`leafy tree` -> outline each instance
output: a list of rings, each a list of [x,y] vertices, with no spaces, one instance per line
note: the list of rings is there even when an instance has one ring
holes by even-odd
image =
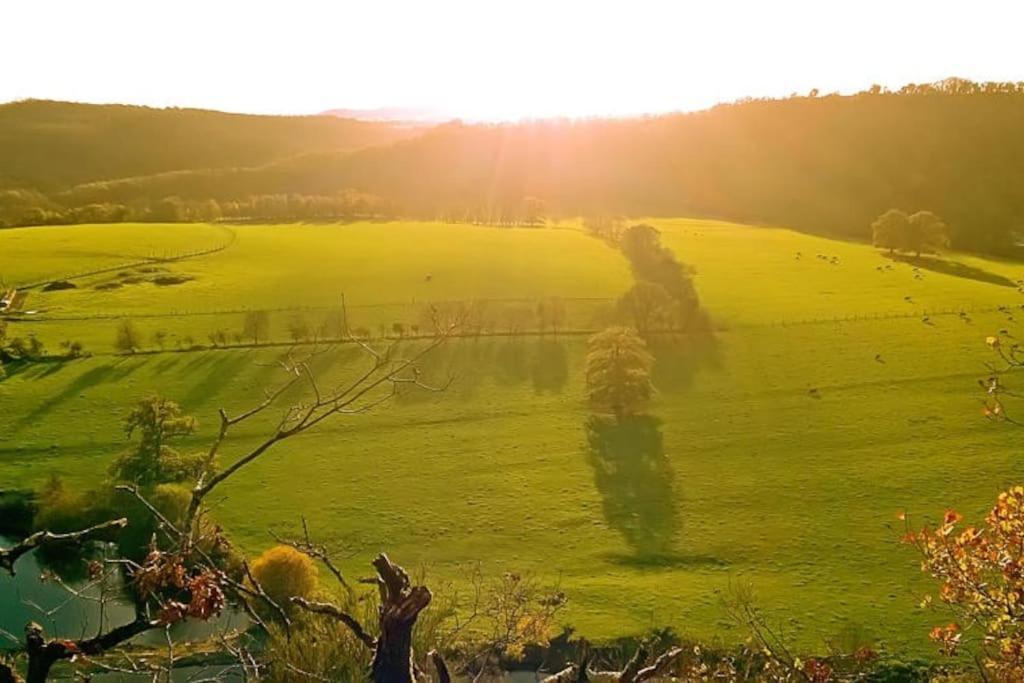
[[[150,214],[150,220],[157,222],[178,222],[186,220],[186,210],[182,201],[177,197],[167,197],[158,201],[153,207]]]
[[[157,396],[152,396],[139,402],[126,418],[124,424],[124,430],[129,439],[138,432],[139,440],[135,448],[120,455],[111,466],[110,473],[113,479],[135,483],[141,486],[149,486],[162,483],[180,482],[198,475],[201,457],[183,455],[166,442],[188,436],[194,433],[198,424],[196,418],[185,414],[176,402]]]
[[[608,240],[613,242],[619,239],[623,229],[623,221],[620,217],[603,214],[588,216],[583,219],[583,226],[586,231],[597,238]]]
[[[618,308],[620,315],[632,323],[641,335],[645,336],[652,331],[670,329],[676,324],[678,304],[662,285],[650,282],[640,281],[624,294],[618,302]]]
[[[28,339],[28,354],[30,358],[38,360],[39,359],[46,355],[46,351],[45,346],[41,340],[34,334],[29,334]]]
[[[589,402],[594,409],[612,412],[618,418],[642,413],[653,393],[651,378],[653,359],[643,339],[633,329],[625,327],[612,327],[592,336],[588,341],[588,352],[585,371]]]
[[[66,356],[73,359],[82,357],[84,351],[84,347],[82,343],[76,340],[66,340],[61,343],[61,347],[64,351]]]
[[[311,336],[309,323],[303,315],[294,315],[289,323],[289,333],[292,340],[296,342],[307,339]]]
[[[905,244],[907,251],[913,251],[918,258],[921,253],[934,253],[948,247],[950,243],[949,230],[945,223],[936,215],[929,211],[919,211],[909,217],[907,225],[907,236]]]
[[[649,258],[661,249],[660,236],[660,231],[648,224],[637,224],[630,227],[624,231],[620,239],[621,249],[631,260],[635,261]]]
[[[873,245],[877,247],[888,249],[890,254],[903,247],[908,230],[909,218],[906,213],[897,209],[890,209],[876,219],[871,225]]]
[[[259,344],[260,339],[266,339],[269,333],[270,321],[269,312],[261,310],[256,310],[246,312],[243,323],[243,335],[252,339],[254,344]]]
[[[125,353],[135,353],[142,345],[142,335],[131,319],[127,319],[122,320],[117,329],[114,346],[116,350]]]
[[[980,526],[961,526],[962,516],[953,510],[946,510],[941,524],[933,530],[926,527],[918,532],[909,531],[903,539],[921,552],[923,569],[941,582],[940,600],[952,609],[957,621],[932,629],[930,636],[946,655],[955,655],[976,632],[986,668],[994,680],[1024,680],[1024,612],[1021,608],[1024,583],[1024,487],[1016,486],[999,495],[996,503]],[[924,604],[932,602],[928,596]]]

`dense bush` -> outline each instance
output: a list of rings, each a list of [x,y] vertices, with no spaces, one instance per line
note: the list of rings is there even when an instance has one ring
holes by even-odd
[[[279,545],[267,550],[254,561],[251,568],[253,574],[270,597],[280,606],[287,606],[289,598],[295,596],[309,598],[317,587],[317,569],[311,558],[289,546]]]

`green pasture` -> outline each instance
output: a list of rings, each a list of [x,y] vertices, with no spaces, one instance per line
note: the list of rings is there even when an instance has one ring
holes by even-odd
[[[824,641],[862,638],[907,654],[929,654],[928,626],[947,617],[916,608],[930,585],[912,552],[899,544],[901,509],[917,521],[934,520],[949,506],[975,517],[1023,473],[1016,432],[981,418],[977,381],[991,357],[983,337],[1013,324],[1023,297],[1012,284],[1024,271],[1016,265],[953,254],[916,272],[864,246],[782,231],[682,219],[656,222],[681,260],[694,265],[699,293],[719,328],[713,336],[687,336],[655,344],[657,397],[646,419],[619,426],[591,423],[583,398],[584,339],[566,334],[452,340],[428,361],[430,378],[456,377],[446,394],[404,396],[378,413],[339,419],[267,454],[224,487],[214,512],[241,548],[253,554],[274,543],[269,532],[292,533],[304,514],[317,537],[354,553],[345,566],[358,575],[372,554],[385,548],[396,560],[458,583],[478,561],[489,574],[507,569],[531,572],[559,585],[571,600],[564,620],[592,639],[610,638],[664,625],[700,638],[740,639],[720,604],[734,586],[751,584],[760,607],[802,648],[820,650]],[[435,299],[613,298],[630,286],[629,268],[613,249],[574,230],[509,230],[428,224],[237,227],[237,242],[221,253],[172,265],[196,279],[169,288],[143,284],[111,290],[80,289],[31,295],[28,305],[49,311],[110,310],[139,316],[176,309],[175,297],[187,297],[211,311],[262,302],[268,307],[330,304],[339,291],[366,304]],[[240,410],[280,378],[271,361],[280,349],[236,349],[91,358],[22,368],[0,384],[0,477],[8,487],[38,484],[55,471],[84,486],[96,483],[125,441],[118,422],[133,400],[154,391],[178,400],[203,423],[189,447],[199,448],[215,427],[215,409]],[[315,360],[326,381],[350,376],[367,361],[354,346],[338,346]],[[73,337],[94,324],[96,344],[113,337],[113,321],[15,324]],[[253,424],[238,432],[225,454],[238,453],[269,425]],[[126,243],[138,228],[122,228]]]

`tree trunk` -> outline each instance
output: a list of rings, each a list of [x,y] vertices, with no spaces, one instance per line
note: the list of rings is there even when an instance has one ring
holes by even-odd
[[[380,635],[377,641],[371,669],[371,679],[376,683],[416,683],[414,667],[412,641],[412,631],[420,612],[428,606],[432,597],[430,592],[425,586],[412,586],[409,577],[402,568],[391,563],[386,555],[381,554],[373,562],[378,574],[381,595],[380,618]]]
[[[29,660],[26,683],[45,683],[54,664],[63,659],[72,659],[78,656],[99,656],[116,646],[146,631],[160,626],[159,622],[147,620],[139,615],[136,620],[93,638],[80,640],[46,639],[43,628],[34,622],[26,625],[26,650]]]
[[[26,649],[28,656],[28,667],[26,683],[45,683],[53,664],[59,659],[58,648],[50,647],[45,640],[42,629],[38,624],[32,623],[26,627]]]

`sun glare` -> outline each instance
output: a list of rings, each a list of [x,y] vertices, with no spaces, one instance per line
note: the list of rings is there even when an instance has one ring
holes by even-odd
[[[350,3],[300,0],[283,5],[232,0],[129,3],[112,0],[85,2],[38,1],[0,4],[0,25],[22,29],[8,31],[0,43],[0,64],[17,65],[0,79],[0,101],[43,97],[94,102],[129,102],[162,106],[192,106],[253,113],[313,113],[333,108],[414,107],[446,117],[493,120],[556,116],[612,116],[694,109],[749,96],[785,96],[793,92],[858,90],[874,82],[896,87],[908,82],[929,82],[955,75],[981,80],[1009,78],[1020,49],[1015,27],[1024,16],[1024,6],[1009,1],[981,2],[966,8],[960,3],[868,0],[855,5],[802,0],[728,2],[643,0],[628,3],[526,0]],[[64,46],[62,51],[38,50],[31,27],[45,25],[50,42]]]

